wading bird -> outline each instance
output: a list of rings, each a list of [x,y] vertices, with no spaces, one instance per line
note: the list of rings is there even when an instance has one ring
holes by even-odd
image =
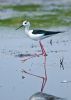
[[[39,41],[39,44],[41,48],[42,53],[33,55],[30,57],[24,60],[22,61],[24,61],[37,56],[37,57],[41,55],[44,57],[44,70],[45,76],[43,77],[33,74],[30,73],[24,70],[22,71],[30,75],[38,77],[43,79],[43,80],[41,88],[41,92],[42,92],[44,88],[47,81],[47,77],[46,64],[46,57],[47,55],[43,45],[41,42],[41,40],[49,37],[59,33],[63,33],[60,31],[53,31],[39,30],[31,30],[29,29],[30,25],[30,22],[28,21],[23,21],[23,23],[20,27],[15,30],[17,30],[22,27],[24,26],[25,28],[25,34],[30,37],[30,38],[34,40]]]

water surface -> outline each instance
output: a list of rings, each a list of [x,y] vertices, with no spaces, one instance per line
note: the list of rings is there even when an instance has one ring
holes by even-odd
[[[17,55],[22,54],[39,53],[40,49],[38,42],[36,42],[30,39],[25,35],[23,30],[20,30],[16,31],[15,28],[0,27],[0,99],[3,100],[28,100],[29,97],[33,94],[40,91],[41,85],[42,80],[38,79],[38,78],[27,75],[24,73],[22,73],[22,69],[26,70],[33,73],[40,75],[44,75],[43,66],[43,60],[42,56],[38,58],[38,57],[31,59],[24,63],[21,62],[21,59],[25,59],[17,56]],[[59,34],[49,38],[42,41],[46,49],[48,55],[47,58],[47,70],[48,78],[47,83],[44,90],[45,93],[55,95],[59,97],[66,98],[69,100],[71,100],[71,83],[60,83],[65,80],[70,81],[71,81],[71,54],[70,56],[71,50],[71,29],[69,28],[58,28],[58,29],[53,28],[50,30],[66,30],[68,31],[62,34]],[[60,69],[60,58],[61,58],[64,57],[64,63],[63,61],[64,69],[65,70]],[[51,46],[50,41],[52,38],[52,44]],[[23,80],[22,76],[26,77]]]

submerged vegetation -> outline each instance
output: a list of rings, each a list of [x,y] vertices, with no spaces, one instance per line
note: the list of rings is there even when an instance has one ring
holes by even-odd
[[[0,19],[0,26],[14,26],[18,25],[17,26],[22,23],[22,21],[27,19],[27,20],[31,21],[32,25],[32,27],[48,27],[52,26],[50,27],[63,26],[71,26],[71,7],[69,6],[65,7],[64,5],[60,5],[59,7],[59,5],[55,5],[51,6],[51,7],[50,9],[48,5],[44,7],[45,6],[39,5],[2,5],[4,6],[0,6],[0,11],[5,10],[5,11],[9,9],[13,10],[14,11],[18,12],[18,14],[14,16],[13,15],[10,17],[2,19]]]

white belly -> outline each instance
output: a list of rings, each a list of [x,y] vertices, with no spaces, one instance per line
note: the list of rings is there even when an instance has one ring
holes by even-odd
[[[32,30],[30,30],[28,35],[29,35],[30,38],[34,40],[41,40],[43,38],[43,34],[32,34]]]
[[[43,35],[45,34],[32,34],[33,30],[30,30],[27,32],[26,33],[31,39],[36,40],[40,40],[50,36],[51,35],[45,36]]]

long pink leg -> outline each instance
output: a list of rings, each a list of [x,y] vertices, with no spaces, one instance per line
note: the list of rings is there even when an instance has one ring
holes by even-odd
[[[39,78],[43,80],[42,83],[41,92],[43,92],[43,89],[45,85],[45,78],[42,76],[38,76],[40,75],[33,74],[23,69],[22,72],[23,73],[25,73],[32,76]]]
[[[22,72],[23,74],[23,72],[29,75],[37,77],[43,79],[44,77],[34,74],[31,73],[26,71],[26,70],[23,69]]]
[[[42,52],[43,57],[44,55],[44,73],[45,75],[43,79],[41,90],[42,93],[43,91],[43,90],[47,81],[47,77],[46,66],[46,57],[47,55],[45,50],[40,40],[39,42]]]
[[[38,54],[35,54],[31,55],[27,58],[20,60],[24,62],[25,61],[35,57],[40,57],[38,56],[42,55],[42,53]]]
[[[42,55],[46,57],[47,55],[45,50],[41,42],[39,41],[42,52],[43,53],[36,54],[36,53],[28,56],[27,59],[25,56],[25,59],[21,59],[22,63],[23,62],[35,57],[40,57],[38,56]]]
[[[43,81],[42,80],[41,92],[43,92],[45,86],[47,81],[47,77],[46,66],[46,57],[47,55],[45,50],[40,40],[39,43],[42,51],[42,53],[38,55],[34,55],[28,58],[25,59],[28,60],[29,59],[37,56],[37,57],[41,55],[43,55],[44,59],[44,72],[45,76],[43,77],[30,73],[24,70],[21,72],[23,72],[30,75],[37,77],[42,79]]]

